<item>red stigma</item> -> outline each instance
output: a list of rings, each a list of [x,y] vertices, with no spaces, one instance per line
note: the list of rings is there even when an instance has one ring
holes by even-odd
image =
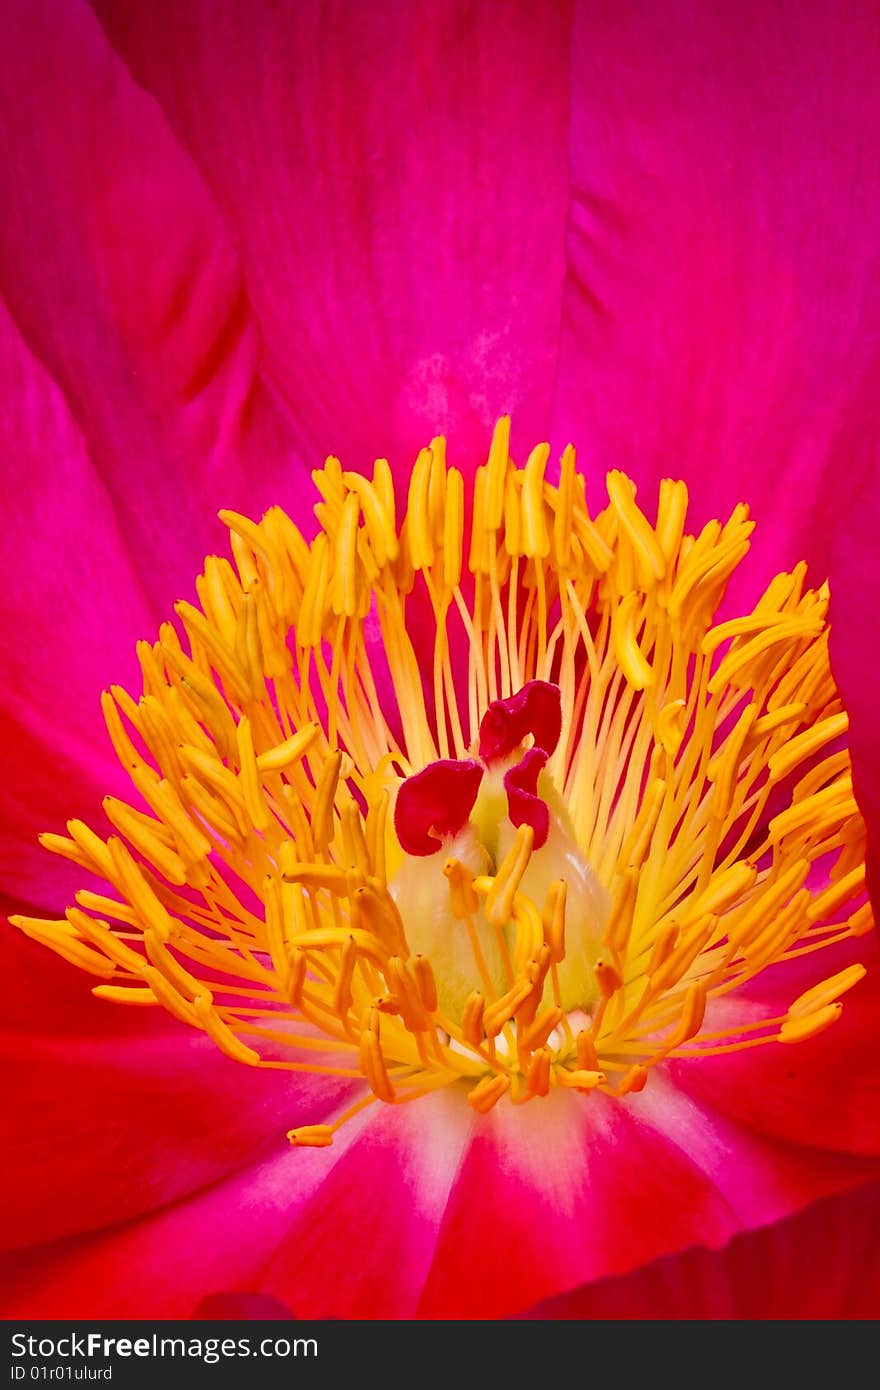
[[[533,679],[512,697],[494,701],[487,709],[480,726],[479,757],[488,766],[511,755],[529,734],[533,736],[535,748],[543,749],[548,757],[553,753],[559,740],[562,722],[560,689],[555,684]]]
[[[440,850],[442,840],[457,833],[467,822],[477,796],[484,769],[478,761],[444,759],[431,763],[420,772],[406,779],[399,789],[394,814],[395,831],[402,848],[410,854],[424,857]]]
[[[549,810],[547,805],[537,794],[537,780],[547,761],[547,753],[540,747],[527,750],[520,761],[504,775],[504,786],[507,793],[509,818],[514,828],[526,823],[534,828],[534,850],[542,847],[547,839],[549,831]]]

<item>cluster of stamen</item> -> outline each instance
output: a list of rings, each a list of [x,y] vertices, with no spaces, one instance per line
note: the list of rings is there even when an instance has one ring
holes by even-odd
[[[776,1018],[709,1007],[766,968],[870,930],[864,882],[864,827],[853,798],[844,712],[828,663],[827,588],[805,588],[805,566],[776,577],[747,617],[714,622],[730,576],[747,552],[751,527],[745,508],[685,535],[686,486],[664,479],[652,525],[623,473],[607,475],[609,506],[592,518],[570,447],[552,483],[544,444],[516,468],[504,419],[477,474],[466,550],[465,483],[438,437],[416,459],[400,527],[390,465],[378,460],[370,479],[329,460],[316,475],[318,531],[310,542],[278,507],[256,522],[225,512],[235,564],[210,556],[197,583],[199,607],[182,601],[154,644],[140,643],[141,697],[114,686],[102,699],[110,736],[140,802],[104,801],[114,832],[103,838],[77,819],[42,843],[113,886],[111,894],[84,889],[61,921],[16,917],[16,926],[100,979],[93,993],[112,1002],[163,1006],[239,1062],[365,1081],[352,1105],[331,1124],[291,1129],[292,1143],[325,1146],[348,1116],[376,1099],[395,1105],[458,1082],[475,1111],[528,1102],[558,1087],[623,1095],[641,1089],[659,1061],[814,1037],[840,1015],[840,996],[865,973],[858,963],[820,981]],[[516,714],[536,688],[553,690],[561,718],[552,748],[539,746],[539,721]],[[489,797],[496,765],[508,802]]]

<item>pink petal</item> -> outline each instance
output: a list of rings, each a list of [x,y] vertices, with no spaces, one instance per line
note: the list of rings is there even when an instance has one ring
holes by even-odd
[[[764,576],[805,556],[826,574],[830,535],[876,437],[876,345],[880,308],[875,228],[880,220],[880,169],[871,152],[880,144],[880,30],[875,6],[839,6],[829,0],[768,6],[760,0],[725,6],[628,0],[624,3],[575,5],[571,125],[572,180],[562,350],[555,428],[559,445],[573,439],[594,476],[620,465],[642,484],[648,508],[663,474],[687,480],[697,525],[747,500],[760,523],[755,562]]]
[[[247,284],[266,346],[266,368],[290,404],[303,454],[334,452],[359,469],[380,453],[408,466],[417,448],[438,431],[449,431],[451,462],[468,469],[485,457],[489,428],[503,411],[512,409],[522,450],[547,432],[557,346],[567,177],[569,8],[523,0],[505,6],[504,14],[455,0],[430,5],[289,3],[267,7],[240,1],[218,10],[208,1],[183,5],[99,1],[97,8],[115,45],[144,87],[154,95],[210,184],[241,248]]]
[[[556,1290],[633,1267],[667,1251],[695,1243],[722,1244],[738,1227],[732,1211],[700,1168],[686,1153],[640,1120],[635,1110],[594,1093],[587,1099],[558,1092],[521,1110],[499,1104],[474,1140],[460,1172],[441,1227],[435,1256],[419,1306],[419,1316],[488,1318],[512,1315]]]
[[[880,1311],[880,1184],[871,1185],[817,1203],[787,1220],[736,1237],[720,1252],[697,1249],[660,1260],[628,1276],[602,1281],[537,1305],[523,1316],[532,1319],[766,1320],[771,1319],[876,1319]]]

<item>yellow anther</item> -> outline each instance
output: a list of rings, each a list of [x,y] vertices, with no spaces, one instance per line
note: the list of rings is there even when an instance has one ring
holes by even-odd
[[[434,542],[430,521],[428,501],[432,458],[432,451],[426,448],[420,451],[412,472],[409,489],[407,513],[407,532],[411,561],[415,569],[428,569],[433,565],[435,553]]]
[[[369,872],[371,867],[361,814],[357,805],[353,800],[348,800],[342,807],[340,816],[342,832],[343,850],[347,866],[356,869],[365,877]]]
[[[683,920],[690,923],[703,915],[709,913],[717,914],[722,912],[748,891],[755,882],[757,871],[754,865],[741,861],[724,870],[714,874],[707,889],[689,904]]]
[[[487,487],[485,519],[484,524],[488,530],[496,530],[501,524],[504,512],[504,502],[505,484],[509,463],[510,419],[507,415],[498,420],[493,433],[487,464]]]
[[[479,909],[479,898],[474,887],[474,875],[466,866],[456,859],[448,859],[442,868],[448,880],[451,912],[457,919],[462,920],[474,914]]]
[[[325,890],[339,897],[347,896],[349,887],[348,876],[344,869],[335,865],[311,864],[294,864],[282,871],[284,882],[290,884],[300,884],[314,891]]]
[[[16,915],[10,918],[12,925],[17,927],[33,940],[49,947],[69,962],[92,974],[109,978],[115,973],[113,962],[81,941],[67,921],[56,922]]]
[[[316,722],[310,722],[283,742],[259,754],[256,759],[258,770],[263,774],[281,771],[300,761],[306,752],[312,747],[320,732],[320,725]]]
[[[643,514],[635,502],[635,487],[627,477],[616,469],[607,474],[607,483],[609,498],[621,524],[634,550],[637,566],[643,582],[647,586],[664,578],[666,571],[666,558],[656,535]]]
[[[467,1099],[472,1108],[480,1114],[487,1114],[510,1089],[510,1078],[506,1075],[485,1076],[468,1094]]]
[[[754,723],[758,706],[753,702],[745,708],[717,754],[710,762],[707,772],[709,780],[715,784],[715,792],[712,809],[715,816],[726,816],[732,805],[744,747]]]
[[[590,1091],[605,1083],[607,1079],[606,1075],[600,1070],[579,1068],[570,1070],[563,1067],[558,1067],[554,1074],[555,1083],[564,1087],[581,1091]]]
[[[141,976],[153,993],[159,1003],[169,1012],[180,1021],[191,1026],[196,1026],[197,1018],[191,1001],[180,994],[164,974],[153,965],[144,965],[141,970]]]
[[[331,1146],[333,1141],[333,1130],[327,1125],[319,1124],[311,1126],[304,1126],[292,1129],[287,1132],[287,1138],[294,1147],[314,1147],[321,1148]]]
[[[421,954],[417,954],[412,960],[412,968],[422,1005],[428,1014],[434,1013],[438,1006],[437,988],[433,970],[429,960]]]
[[[186,867],[178,855],[170,849],[157,832],[158,826],[151,825],[147,819],[126,804],[111,797],[105,797],[103,805],[108,818],[120,834],[124,835],[135,849],[158,868],[159,872],[172,884],[181,885],[186,882]]]
[[[400,958],[395,956],[390,958],[385,969],[385,974],[392,996],[405,1023],[410,1030],[421,1031],[427,1030],[429,1024],[416,979],[407,966]]]
[[[550,554],[550,540],[545,513],[544,494],[544,476],[549,455],[549,444],[541,444],[531,451],[525,467],[522,488],[522,548],[526,556],[543,558]]]
[[[551,1074],[552,1053],[542,1046],[532,1057],[526,1075],[526,1086],[528,1091],[537,1096],[545,1096],[549,1093]]]
[[[154,929],[148,929],[144,933],[144,942],[147,954],[151,962],[165,977],[178,994],[191,1002],[204,990],[203,984],[190,973],[174,956]]]
[[[375,877],[369,876],[366,883],[358,886],[350,895],[353,921],[365,930],[373,934],[390,953],[400,955],[404,960],[409,956],[409,950],[404,925],[398,907],[386,886]]]
[[[483,1017],[483,1026],[487,1037],[496,1037],[529,996],[532,990],[532,982],[527,979],[517,983],[499,999],[485,1009]]]
[[[243,798],[245,809],[252,823],[257,830],[263,831],[267,828],[270,818],[260,780],[260,776],[254,751],[253,742],[249,720],[242,715],[237,730],[237,742],[239,754]]]
[[[358,955],[357,944],[354,935],[350,934],[343,946],[333,994],[333,1010],[340,1018],[344,1019],[352,1005],[352,982]]]
[[[801,994],[790,1006],[788,1012],[790,1017],[811,1013],[837,1001],[840,995],[846,992],[861,981],[867,973],[865,967],[860,963],[855,963]]]
[[[239,1039],[217,1013],[209,996],[202,994],[194,1000],[193,1007],[198,1022],[218,1048],[235,1061],[249,1065],[258,1065],[261,1059],[258,1053]]]
[[[360,506],[357,494],[353,492],[346,497],[336,537],[333,576],[330,593],[332,611],[338,616],[355,617],[357,610],[358,588],[357,582],[358,574],[357,543]]]
[[[599,1074],[598,1059],[592,1034],[589,1030],[583,1029],[578,1034],[576,1040],[576,1049],[578,1068],[580,1070]]]
[[[393,511],[389,517],[387,501],[383,501],[375,479],[372,484],[360,474],[353,472],[343,472],[343,481],[356,495],[362,511],[377,565],[381,568],[396,560],[399,552],[399,546],[394,526]],[[388,469],[387,460],[378,460],[374,470],[379,470],[382,464]]]
[[[620,859],[628,868],[636,869],[641,866],[648,854],[652,839],[667,792],[667,782],[657,777],[647,786],[639,810],[621,853]]]
[[[333,841],[335,831],[334,806],[342,765],[342,753],[337,751],[328,755],[323,767],[316,789],[314,805],[311,821],[311,831],[316,851],[325,852]]]
[[[608,998],[620,988],[622,983],[621,978],[617,970],[607,962],[600,960],[595,963],[593,971],[602,996]]]
[[[660,481],[656,534],[657,540],[667,565],[671,565],[678,553],[682,538],[688,500],[688,492],[686,483],[665,478]]]
[[[161,938],[166,940],[173,934],[174,924],[170,915],[121,841],[113,837],[108,843],[113,871],[113,882],[128,899],[140,917],[145,928],[152,926]]]
[[[377,1033],[369,1029],[361,1033],[359,1048],[359,1056],[360,1068],[374,1094],[381,1100],[391,1104],[395,1100],[395,1094]]]
[[[543,918],[544,938],[549,948],[551,960],[559,964],[565,957],[565,919],[567,888],[565,880],[557,880],[551,884],[545,903]]]
[[[483,1024],[485,1008],[485,1001],[481,992],[475,990],[470,993],[465,1001],[462,1011],[460,1027],[465,1042],[475,1047],[479,1047],[482,1043],[484,1035]]]
[[[560,1023],[564,1015],[562,1009],[558,1007],[553,1007],[538,1015],[535,1019],[523,1032],[521,1040],[523,1047],[528,1051],[543,1048],[552,1032]]]
[[[808,921],[818,921],[831,917],[844,905],[864,889],[865,879],[865,865],[862,861],[856,867],[833,884],[813,900],[807,911]]]
[[[159,1001],[151,989],[145,987],[131,986],[98,985],[92,988],[91,993],[96,997],[111,1003],[140,1006],[159,1006]]]
[[[818,1035],[838,1020],[842,1012],[843,1005],[839,1002],[835,1002],[809,1013],[787,1019],[782,1025],[777,1035],[778,1042],[793,1043],[806,1041]]]
[[[845,712],[841,712],[821,721],[789,741],[769,759],[769,770],[774,781],[779,781],[833,740],[845,734],[848,728],[848,717]]]
[[[660,712],[657,722],[657,738],[666,752],[673,757],[677,754],[683,740],[686,729],[687,714],[685,701],[680,698],[671,701],[664,706]]]
[[[626,680],[637,692],[648,688],[654,683],[654,674],[639,645],[637,634],[640,618],[641,595],[631,591],[617,606],[612,615],[612,633],[615,655]]]
[[[447,490],[444,517],[443,542],[443,581],[451,590],[460,583],[462,563],[462,550],[464,527],[464,482],[462,474],[456,469],[450,469],[447,476]]]
[[[643,1090],[648,1080],[648,1069],[639,1064],[635,1064],[630,1067],[616,1087],[616,1094],[621,1097],[631,1093],[637,1093]]]
[[[553,522],[553,550],[556,563],[561,570],[568,569],[571,557],[571,544],[574,519],[575,489],[575,451],[570,444],[564,451],[561,462],[559,486]]]
[[[486,898],[485,910],[488,920],[498,925],[504,925],[511,918],[515,896],[531,857],[534,841],[534,828],[526,823],[517,828],[512,844],[499,867]]]
[[[680,1019],[672,1033],[666,1040],[666,1045],[671,1048],[678,1047],[695,1036],[701,1028],[705,1013],[707,1000],[705,987],[698,981],[691,984],[686,990]]]

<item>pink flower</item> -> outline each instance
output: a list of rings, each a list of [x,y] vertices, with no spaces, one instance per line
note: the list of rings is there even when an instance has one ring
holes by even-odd
[[[3,887],[10,914],[58,919],[84,881],[81,868],[45,857],[35,837],[75,816],[99,825],[101,797],[133,798],[95,714],[101,689],[118,682],[136,691],[135,640],[154,636],[209,555],[225,546],[218,507],[254,516],[277,503],[306,529],[315,495],[305,473],[331,450],[364,477],[376,456],[391,458],[401,512],[417,448],[442,431],[470,489],[496,417],[513,412],[515,458],[550,432],[553,461],[575,440],[595,515],[606,469],[626,470],[650,518],[667,473],[688,483],[692,529],[748,501],[759,528],[721,617],[748,611],[770,577],[806,557],[814,586],[831,573],[834,673],[850,715],[855,789],[870,828],[880,811],[874,717],[873,610],[878,298],[872,229],[877,223],[880,36],[873,8],[609,5],[485,7],[358,7],[32,2],[4,10],[2,108],[0,264],[5,500]],[[866,934],[761,972],[743,994],[755,1018],[784,1019],[798,994],[860,960],[870,966],[832,1027],[807,1041],[659,1063],[638,1095],[566,1091],[477,1113],[457,1084],[401,1107],[375,1102],[335,1134],[332,1148],[290,1148],[284,1132],[331,1124],[362,1092],[351,1078],[244,1066],[158,1009],[119,1008],[89,994],[85,977],[17,931],[5,930],[3,1006],[14,1121],[4,1155],[7,1315],[186,1316],[204,1296],[239,1289],[274,1296],[303,1316],[498,1316],[696,1245],[714,1247],[878,1174],[880,1123],[872,1032],[878,989],[875,940]],[[538,770],[513,781],[514,799],[554,807]],[[618,526],[647,545],[618,474]],[[632,604],[617,632],[638,686]],[[248,760],[247,723],[238,725],[238,768]],[[597,989],[611,999],[619,986],[599,970]],[[432,635],[427,603],[413,636]]]

